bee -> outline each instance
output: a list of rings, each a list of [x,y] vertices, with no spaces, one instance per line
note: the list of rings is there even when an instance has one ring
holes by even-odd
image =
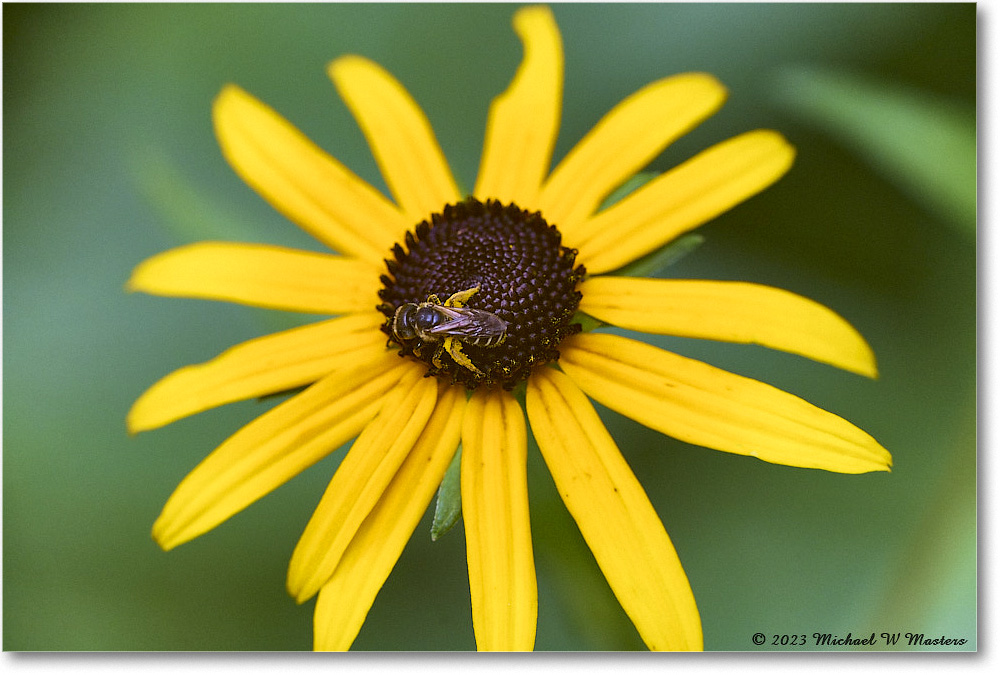
[[[466,303],[479,290],[478,286],[451,295],[443,304],[436,295],[430,295],[425,303],[406,303],[397,308],[393,316],[392,331],[399,344],[416,340],[415,351],[420,350],[425,344],[438,343],[431,363],[439,369],[443,369],[441,358],[445,351],[460,365],[481,376],[483,372],[477,368],[462,350],[462,343],[480,347],[494,347],[503,343],[507,335],[508,322],[491,312],[467,307]]]

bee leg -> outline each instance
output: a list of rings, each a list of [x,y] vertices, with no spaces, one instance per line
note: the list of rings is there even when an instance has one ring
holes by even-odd
[[[452,338],[447,338],[445,341],[438,343],[433,356],[431,360],[434,367],[440,371],[444,370],[444,366],[441,360],[445,349],[445,343]]]
[[[484,376],[483,372],[479,370],[462,350],[462,344],[457,338],[449,337],[443,341],[442,346],[448,352],[458,365],[463,366],[477,375]]]
[[[478,286],[456,293],[449,297],[443,305],[447,307],[464,307],[469,299],[476,293],[477,293],[481,287]]]
[[[419,358],[422,358],[422,354],[426,344],[420,340],[418,340],[411,345],[412,354]]]

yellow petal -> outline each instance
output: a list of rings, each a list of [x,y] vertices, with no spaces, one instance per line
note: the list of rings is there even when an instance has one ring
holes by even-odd
[[[330,64],[328,71],[343,99],[354,115],[365,136],[391,192],[411,225],[440,212],[445,204],[457,202],[461,196],[430,125],[423,112],[402,85],[378,65],[362,57],[353,55],[339,58]]]
[[[465,389],[441,384],[439,396],[434,412],[416,443],[382,497],[366,519],[345,551],[330,580],[322,587],[317,600],[314,618],[314,649],[320,651],[339,651],[348,649],[356,637],[379,591],[395,564],[435,493],[454,454],[460,439],[465,400]]]
[[[317,381],[334,370],[359,366],[381,360],[385,347],[386,336],[378,329],[385,319],[374,311],[302,326],[245,342],[229,349],[210,361],[182,368],[166,376],[149,389],[135,402],[127,417],[127,426],[131,433],[157,428],[176,420],[223,404],[296,388]]]
[[[750,283],[713,281],[642,279],[623,277],[594,277],[584,282],[579,289],[583,295],[579,309],[603,321],[620,327],[644,332],[743,343],[752,343],[797,354],[870,377],[877,377],[874,354],[864,339],[847,321],[823,305],[785,290]]]
[[[725,100],[726,90],[713,76],[700,73],[689,73],[666,78],[647,85],[615,106],[560,163],[543,189],[539,207],[548,222],[556,224],[564,234],[572,238],[576,227],[592,214],[611,191],[649,163],[670,143],[690,130],[717,110]]]
[[[492,102],[486,132],[486,136],[475,193],[480,199],[493,198],[505,202],[513,201],[523,205],[535,203],[542,183],[547,173],[558,131],[562,95],[563,73],[563,58],[561,38],[551,10],[546,7],[527,7],[518,11],[514,18],[514,26],[524,46],[524,58],[509,88]]]
[[[558,490],[617,598],[649,648],[653,650],[701,650],[703,645],[701,624],[694,596],[677,554],[651,503],[587,398],[568,377],[550,368],[541,368],[529,380],[526,403],[531,428]]]
[[[647,426],[686,442],[757,458],[774,463],[848,473],[890,470],[891,456],[870,435],[841,418],[779,389],[643,343],[617,336],[594,333],[570,337],[561,344],[560,366],[587,394],[599,402]]]
[[[382,496],[424,429],[434,409],[437,397],[436,379],[422,377],[421,369],[412,367],[386,399],[377,417],[366,427],[342,461],[294,550],[289,568],[287,583],[288,591],[300,603],[311,597],[329,580],[348,545]]]
[[[531,541],[528,505],[526,467],[526,429],[523,414],[515,399],[508,392],[479,389],[470,397],[465,416],[462,434],[461,488],[470,584],[474,630],[478,649],[482,651],[524,651],[533,649],[537,616],[537,591]]]
[[[211,529],[321,459],[356,435],[378,412],[386,392],[393,388],[405,372],[413,370],[413,365],[386,351],[381,362],[345,371],[337,371],[291,399],[275,407],[238,431],[201,462],[176,488],[153,527],[153,538],[167,551]]]
[[[325,244],[337,251],[378,263],[408,225],[399,210],[376,190],[318,147],[275,111],[238,87],[230,85],[223,89],[215,102],[213,113],[217,137],[225,157],[240,177],[280,212]]]
[[[265,245],[217,242],[203,242],[173,249],[149,258],[137,266],[127,284],[127,290],[166,296],[221,300],[260,307],[319,314],[337,314],[370,310],[378,305],[379,270],[367,262],[331,255]]]
[[[579,250],[578,259],[585,264],[590,274],[601,274],[618,268],[658,248],[669,241],[719,215],[774,183],[789,169],[794,158],[794,148],[778,133],[766,129],[746,133],[718,144],[655,179],[624,199],[587,220],[566,236],[566,244]]]

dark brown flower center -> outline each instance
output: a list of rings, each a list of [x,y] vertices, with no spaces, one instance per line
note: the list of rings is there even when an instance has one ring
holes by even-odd
[[[570,323],[582,295],[575,289],[586,273],[583,265],[575,265],[576,251],[561,245],[561,233],[539,214],[492,200],[483,203],[471,197],[422,222],[405,235],[406,250],[398,243],[393,248],[393,259],[387,259],[388,274],[381,277],[384,287],[379,292],[386,321],[382,328],[404,356],[416,358],[428,364],[428,374],[464,384],[467,388],[500,385],[509,390],[528,377],[534,367],[557,359],[560,340],[580,330],[580,325]]]

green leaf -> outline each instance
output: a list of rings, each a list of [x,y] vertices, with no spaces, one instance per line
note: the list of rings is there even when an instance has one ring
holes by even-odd
[[[577,311],[571,319],[570,323],[579,323],[581,326],[581,332],[586,333],[602,327],[611,325],[581,311]]]
[[[433,520],[431,528],[431,541],[436,541],[453,528],[461,518],[462,511],[460,475],[462,448],[460,444],[439,487]]]
[[[798,68],[784,71],[778,79],[780,102],[804,120],[822,128],[846,143],[912,199],[974,235],[976,226],[977,178],[976,111],[927,92],[838,72]]]
[[[522,380],[511,389],[511,394],[519,404],[523,410],[526,405],[526,398],[527,382],[526,380]]]
[[[702,244],[705,238],[697,234],[687,234],[636,260],[611,273],[618,276],[650,276],[675,263]],[[603,201],[601,211],[620,201],[658,176],[659,172],[646,171],[638,173],[621,185]],[[584,331],[592,330],[593,326],[589,328],[586,319],[597,321],[590,316],[580,320],[584,325]],[[574,316],[574,322],[579,320]]]
[[[260,403],[271,401],[280,398],[289,398],[300,393],[306,389],[309,385],[304,385],[302,386],[261,395],[256,398],[257,402]]]
[[[181,171],[170,161],[166,152],[159,148],[147,148],[133,158],[134,176],[141,194],[156,211],[163,226],[177,242],[186,243],[207,240],[263,242],[258,233],[268,231],[267,225],[255,221],[251,224],[244,218],[235,217],[213,194]],[[315,321],[315,315],[254,308],[255,312],[270,330],[282,330]],[[294,390],[288,392],[277,392],[273,397],[298,392]]]
[[[660,248],[610,273],[616,276],[632,276],[647,277],[655,275],[677,262],[699,247],[705,240],[702,235],[694,233],[688,233],[666,244]]]
[[[603,210],[613,205],[658,176],[659,172],[641,172],[633,176],[606,197],[599,210]]]
[[[143,151],[135,160],[135,178],[142,194],[158,212],[164,225],[177,240],[185,243],[209,239],[231,241],[254,241],[253,230],[232,216],[230,212],[213,198],[210,192],[199,186],[170,162],[166,152],[157,148],[150,148]]]

